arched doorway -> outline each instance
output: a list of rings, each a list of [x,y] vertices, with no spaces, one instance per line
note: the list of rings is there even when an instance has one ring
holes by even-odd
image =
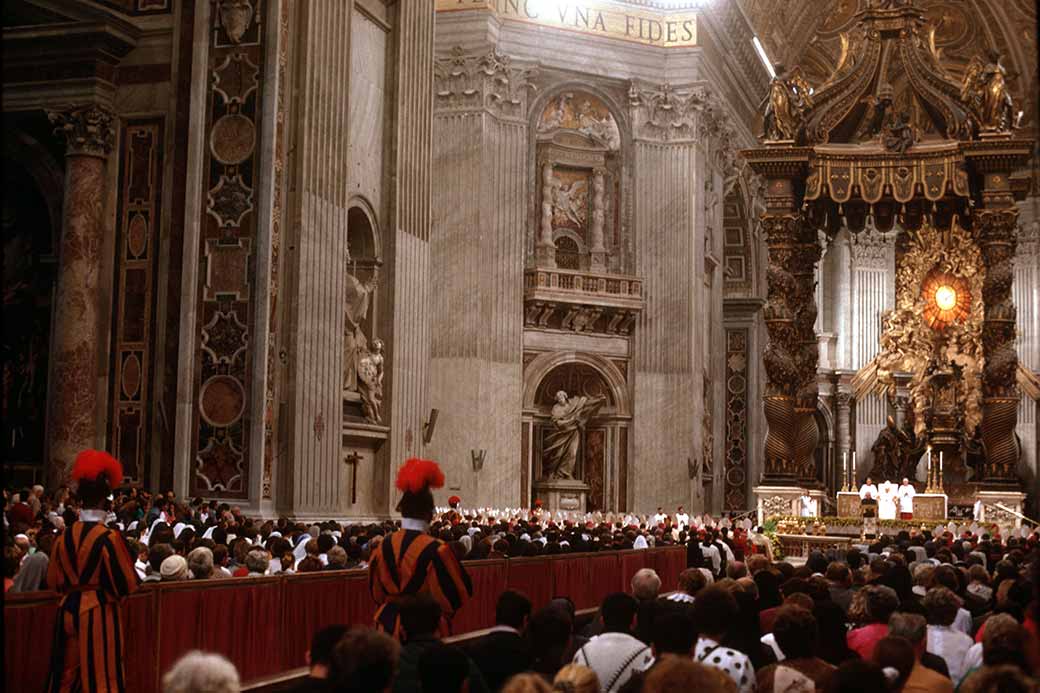
[[[548,451],[547,438],[556,430],[552,418],[552,411],[557,402],[557,393],[564,392],[569,397],[603,398],[602,404],[592,413],[580,436],[573,476],[590,486],[585,502],[587,511],[623,510],[626,505],[627,489],[628,431],[631,418],[625,381],[615,365],[605,359],[587,354],[543,354],[530,364],[525,382],[524,420],[530,431],[529,460],[531,479],[537,480],[543,477]],[[534,501],[532,494],[525,502]]]

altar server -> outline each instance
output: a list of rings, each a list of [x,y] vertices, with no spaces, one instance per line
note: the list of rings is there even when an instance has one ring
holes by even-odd
[[[434,512],[434,500],[430,489],[443,487],[445,475],[434,461],[412,458],[407,461],[398,474],[396,485],[403,495],[396,509],[402,514],[401,529],[387,536],[370,558],[369,571],[370,593],[378,606],[374,619],[376,628],[399,638],[401,634],[398,604],[403,597],[420,593],[428,593],[440,604],[443,616],[447,621],[472,594],[472,585],[469,577],[449,545],[429,535],[428,531]]]
[[[124,671],[123,635],[120,617],[120,600],[139,588],[134,562],[119,532],[107,528],[103,523],[107,513],[105,505],[112,488],[123,481],[123,472],[120,463],[108,453],[88,449],[77,456],[71,472],[71,480],[77,484],[76,492],[83,505],[78,519],[57,536],[53,546],[47,577],[47,586],[62,595],[51,654],[49,691],[104,691],[120,693],[126,690]]]
[[[904,478],[898,490],[898,494],[900,515],[900,519],[909,520],[913,519],[913,512],[914,498],[916,494],[915,487],[909,482],[908,478]]]
[[[895,484],[886,479],[879,488],[878,499],[878,518],[884,520],[896,520],[896,508],[897,488]]]
[[[684,507],[680,505],[677,509],[676,516],[676,526],[679,531],[683,530],[689,527],[690,521],[689,515],[684,511]]]

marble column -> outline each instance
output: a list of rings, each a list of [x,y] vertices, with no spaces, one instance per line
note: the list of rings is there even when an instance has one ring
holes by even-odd
[[[1016,334],[1016,312],[1011,291],[1014,269],[1018,212],[1014,207],[978,210],[975,214],[976,229],[987,273],[983,285],[984,315],[982,342],[985,364],[983,375],[983,409],[982,436],[986,451],[984,482],[1001,484],[1015,482],[1020,445],[1015,436],[1019,398],[1016,379],[1018,360],[1015,348]]]
[[[848,486],[856,484],[855,473],[851,466],[853,421],[851,420],[853,399],[851,394],[850,375],[840,374],[837,379],[835,400],[836,404],[837,418],[836,426],[837,432],[837,454],[842,466],[840,480],[843,489]]]
[[[768,381],[765,409],[769,430],[767,438],[765,475],[768,483],[813,481],[808,469],[813,463],[813,455],[819,436],[814,417],[818,393],[817,377],[818,345],[815,335],[816,307],[814,296],[814,267],[820,253],[815,231],[796,213],[780,207],[766,211],[762,219],[769,251],[768,297],[764,316],[770,339],[763,356]],[[781,179],[772,183],[784,189],[790,181]]]
[[[96,447],[97,418],[100,412],[97,391],[99,349],[107,334],[98,302],[99,277],[102,263],[103,219],[106,182],[106,159],[114,140],[113,114],[94,104],[48,114],[66,143],[66,181],[51,357],[50,395],[48,409],[49,462],[46,482],[55,486],[66,481],[67,474],[76,455],[82,449]]]

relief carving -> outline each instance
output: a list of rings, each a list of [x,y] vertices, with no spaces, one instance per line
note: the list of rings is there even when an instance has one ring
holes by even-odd
[[[693,140],[698,136],[698,118],[707,101],[707,96],[703,89],[678,89],[667,83],[657,86],[646,86],[631,82],[628,94],[632,115],[633,131],[637,137],[660,141]]]
[[[47,115],[51,123],[55,125],[55,134],[63,138],[66,144],[66,156],[87,156],[106,157],[112,148],[114,139],[113,114],[101,107],[92,104],[59,112],[50,110]]]
[[[526,119],[529,95],[535,88],[530,81],[536,70],[529,65],[513,62],[510,57],[494,51],[481,55],[467,55],[461,47],[456,46],[448,57],[438,58],[435,62],[435,108],[441,111],[471,111],[485,109],[502,118],[521,121]]]

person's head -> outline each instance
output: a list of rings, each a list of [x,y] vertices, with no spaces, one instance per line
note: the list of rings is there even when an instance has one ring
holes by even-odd
[[[722,636],[726,634],[738,615],[738,606],[736,600],[731,592],[719,586],[712,586],[701,591],[694,602],[692,610],[694,623],[700,634],[718,641]]]
[[[469,689],[470,660],[463,651],[456,647],[437,642],[426,649],[419,655],[417,667],[422,693],[467,693]]]
[[[773,629],[774,636],[779,647],[787,659],[795,659],[810,658],[816,656],[818,637],[818,631],[817,622],[811,611],[798,606],[786,605],[778,609]]]
[[[537,611],[531,616],[527,630],[527,635],[531,648],[533,664],[538,672],[555,674],[563,663],[563,658],[571,640],[572,622],[568,614],[555,607],[547,606]],[[629,595],[622,595],[628,599],[634,601]]]
[[[653,569],[647,568],[643,568],[636,572],[631,581],[632,595],[642,601],[656,599],[661,586],[661,580],[657,573]]]
[[[918,614],[903,612],[894,612],[888,622],[889,627],[888,634],[891,637],[903,638],[913,646],[916,656],[920,657],[926,648],[927,622],[925,618]]]
[[[348,693],[371,693],[390,690],[396,673],[400,647],[397,641],[385,634],[370,628],[355,626],[350,629],[339,641],[333,649],[329,670],[329,678],[336,690]]]
[[[496,624],[508,626],[522,631],[531,615],[532,605],[529,599],[523,594],[514,590],[505,590],[499,597],[496,604]]]
[[[872,478],[868,476],[865,480],[865,485],[872,485],[873,483]]]
[[[327,553],[328,565],[330,569],[342,569],[346,568],[347,562],[347,551],[338,545],[330,548]]]
[[[642,689],[643,693],[684,693],[688,691],[696,691],[700,693],[727,693],[734,689],[732,680],[719,670],[694,661],[689,656],[665,655],[647,673]]]
[[[444,484],[444,473],[436,463],[430,460],[410,458],[397,474],[396,486],[402,492],[402,496],[396,508],[405,518],[415,519],[431,523],[434,513],[434,501],[431,489],[441,488]]]
[[[929,625],[944,626],[950,626],[954,621],[962,602],[958,596],[945,587],[934,587],[928,591],[922,601],[922,605],[925,609]]]
[[[245,565],[250,573],[265,574],[269,568],[270,556],[265,550],[259,549],[253,549],[246,554],[245,559]]]
[[[873,661],[884,670],[890,668],[895,669],[898,673],[894,681],[890,681],[891,690],[901,690],[909,677],[917,659],[913,645],[905,638],[889,636],[877,641],[873,655]]]
[[[673,654],[689,656],[695,643],[695,634],[689,610],[680,606],[663,605],[660,612],[656,614],[652,624],[652,647],[655,658],[665,654]]]
[[[422,637],[431,637],[437,632],[440,623],[442,612],[440,605],[431,595],[423,593],[403,597],[399,602],[401,627],[406,641]]]
[[[565,666],[557,673],[553,680],[553,690],[562,693],[599,693],[600,685],[596,672],[586,666],[571,663]]]
[[[501,690],[501,693],[552,693],[553,689],[545,680],[542,676],[532,673],[521,673],[510,678]]]
[[[174,550],[169,544],[163,543],[154,544],[149,548],[148,557],[148,562],[151,569],[154,573],[159,574],[161,569],[162,564],[165,559],[174,554]]]
[[[887,624],[891,615],[899,607],[899,601],[895,591],[888,587],[880,585],[869,585],[861,590],[864,596],[864,605],[868,622],[875,623]]]
[[[238,693],[240,689],[240,679],[235,666],[221,655],[194,650],[189,652],[179,659],[162,678],[162,693],[197,693],[201,691],[208,693]]]
[[[296,572],[298,573],[319,572],[323,570],[324,566],[320,559],[315,556],[307,556],[300,560],[296,567]]]
[[[678,589],[694,597],[699,592],[707,586],[707,580],[703,572],[698,568],[687,568],[680,573],[678,577]]]
[[[758,573],[766,570],[769,568],[770,562],[769,558],[760,554],[755,554],[747,557],[747,567],[750,575],[753,577]]]
[[[189,579],[188,565],[186,559],[179,555],[175,554],[166,558],[162,563],[160,567],[160,573],[162,581],[177,581]]]
[[[70,478],[76,485],[76,493],[84,509],[104,508],[111,490],[123,481],[123,470],[121,464],[108,453],[96,450],[84,450],[77,455],[70,473]]]
[[[637,601],[633,597],[624,593],[618,592],[606,596],[602,603],[600,612],[605,632],[616,632],[629,633],[632,629],[638,609]]]
[[[1028,671],[1028,666],[1026,660],[1027,634],[1023,626],[1010,615],[1001,613],[992,615],[985,623],[986,627],[983,637],[983,661],[986,666],[1012,665]]]
[[[875,663],[856,658],[842,663],[829,679],[824,689],[824,693],[878,693],[888,690],[888,683],[882,669]]]
[[[209,548],[203,547],[198,547],[189,552],[187,558],[188,568],[193,579],[207,579],[212,577],[214,570],[214,557],[212,552]]]
[[[848,566],[843,563],[835,561],[828,564],[825,575],[828,581],[840,587],[848,587],[851,583],[851,575]]]
[[[334,648],[347,632],[348,628],[344,625],[337,624],[320,629],[313,636],[310,647],[306,655],[306,659],[310,677],[324,679],[328,677],[329,668]]]
[[[748,569],[745,563],[738,561],[732,561],[727,563],[726,570],[726,577],[737,580],[748,576]]]

